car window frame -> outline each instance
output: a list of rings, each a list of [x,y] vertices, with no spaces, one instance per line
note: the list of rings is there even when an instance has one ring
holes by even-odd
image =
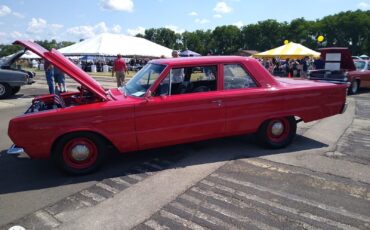
[[[213,92],[220,91],[220,77],[221,71],[220,69],[222,64],[218,63],[200,63],[198,64],[175,65],[168,65],[164,71],[162,72],[163,76],[162,76],[158,78],[156,83],[152,85],[151,89],[148,90],[152,90],[152,96],[155,97],[167,97],[172,96],[170,97],[181,95],[191,95],[199,93],[206,93],[204,92],[196,92],[180,94],[171,94],[172,80],[171,74],[170,76],[169,94],[165,95],[155,95],[157,90],[158,90],[161,83],[162,82],[168,77],[168,75],[172,73],[172,70],[175,69],[200,67],[215,66],[216,68],[216,74],[215,76],[216,86],[215,90],[209,91],[207,92]]]
[[[222,70],[220,70],[221,77],[222,81],[222,85],[221,86],[223,91],[244,90],[253,89],[257,89],[261,87],[260,83],[256,80],[256,79],[250,72],[245,64],[246,63],[236,62],[225,62],[221,64],[222,68]],[[254,82],[256,85],[255,87],[241,88],[230,89],[226,89],[224,86],[225,75],[224,74],[225,68],[224,70],[225,65],[239,65],[248,75]]]

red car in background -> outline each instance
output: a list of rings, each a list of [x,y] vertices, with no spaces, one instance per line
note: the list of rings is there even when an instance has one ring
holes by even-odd
[[[8,134],[15,145],[9,149],[9,153],[18,153],[24,150],[31,158],[51,158],[57,165],[68,173],[77,174],[89,173],[97,169],[103,161],[108,146],[114,146],[120,153],[196,141],[225,136],[256,133],[260,143],[271,148],[282,148],[291,143],[296,133],[297,122],[301,121],[308,122],[342,113],[345,108],[346,94],[346,86],[327,83],[320,83],[304,80],[293,80],[273,77],[258,61],[250,58],[231,56],[214,56],[152,60],[135,75],[125,86],[108,90],[103,88],[92,78],[56,50],[49,51],[34,43],[27,41],[17,41],[16,44],[22,45],[50,62],[81,84],[77,92],[69,92],[58,95],[47,95],[36,97],[25,114],[12,119],[9,124]]]
[[[364,87],[370,87],[370,71],[368,61],[362,60],[356,60],[354,61],[348,48],[332,47],[320,49],[321,53],[321,58],[325,63],[325,69],[314,70],[309,72],[308,79],[334,83],[339,84],[345,84],[349,86],[348,91],[349,94],[354,94],[358,93],[359,88]]]

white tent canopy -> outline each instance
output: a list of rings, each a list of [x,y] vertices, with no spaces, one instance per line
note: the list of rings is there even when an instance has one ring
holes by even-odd
[[[136,56],[155,57],[159,57],[163,56],[167,57],[171,57],[172,50],[166,47],[157,44],[142,38],[129,36],[121,34],[114,34],[104,33],[97,36],[77,43],[70,46],[59,49],[58,51],[65,55],[70,56],[95,55],[114,56],[120,54],[123,56]]]
[[[21,58],[28,59],[38,59],[41,57],[31,51],[29,50],[28,50],[25,52],[26,53],[22,55]]]

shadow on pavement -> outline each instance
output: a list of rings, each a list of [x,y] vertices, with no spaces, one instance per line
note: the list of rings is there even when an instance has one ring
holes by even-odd
[[[0,179],[1,183],[0,190],[0,194],[4,194],[25,191],[41,189],[67,185],[85,182],[98,181],[108,178],[128,175],[132,169],[152,160],[172,162],[167,168],[177,167],[175,162],[193,154],[197,160],[188,164],[188,165],[205,164],[221,161],[228,161],[233,155],[232,159],[249,158],[291,152],[318,149],[328,146],[317,141],[298,135],[290,146],[286,148],[277,150],[265,149],[256,145],[252,135],[216,139],[205,141],[179,145],[157,149],[133,152],[126,154],[110,154],[103,166],[99,171],[89,175],[79,176],[68,176],[56,169],[52,161],[46,160],[32,160],[25,158],[18,158],[15,156],[7,155],[4,149],[0,154]],[[211,152],[219,156],[212,159],[204,157]],[[160,170],[147,169],[147,171],[160,171]],[[182,168],[187,165],[181,165]]]

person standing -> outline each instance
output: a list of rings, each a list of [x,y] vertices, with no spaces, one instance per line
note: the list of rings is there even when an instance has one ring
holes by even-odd
[[[50,94],[55,94],[54,81],[54,68],[52,64],[49,61],[45,60],[44,66],[45,74]]]
[[[113,66],[112,71],[112,78],[114,75],[114,73],[116,73],[117,87],[119,87],[123,85],[125,78],[125,74],[127,70],[127,66],[124,60],[120,54],[118,54]]]
[[[65,83],[65,76],[63,72],[59,69],[55,67],[54,70],[54,75],[55,81],[57,85],[57,87],[56,87],[59,92],[60,93],[65,92],[67,91]]]

